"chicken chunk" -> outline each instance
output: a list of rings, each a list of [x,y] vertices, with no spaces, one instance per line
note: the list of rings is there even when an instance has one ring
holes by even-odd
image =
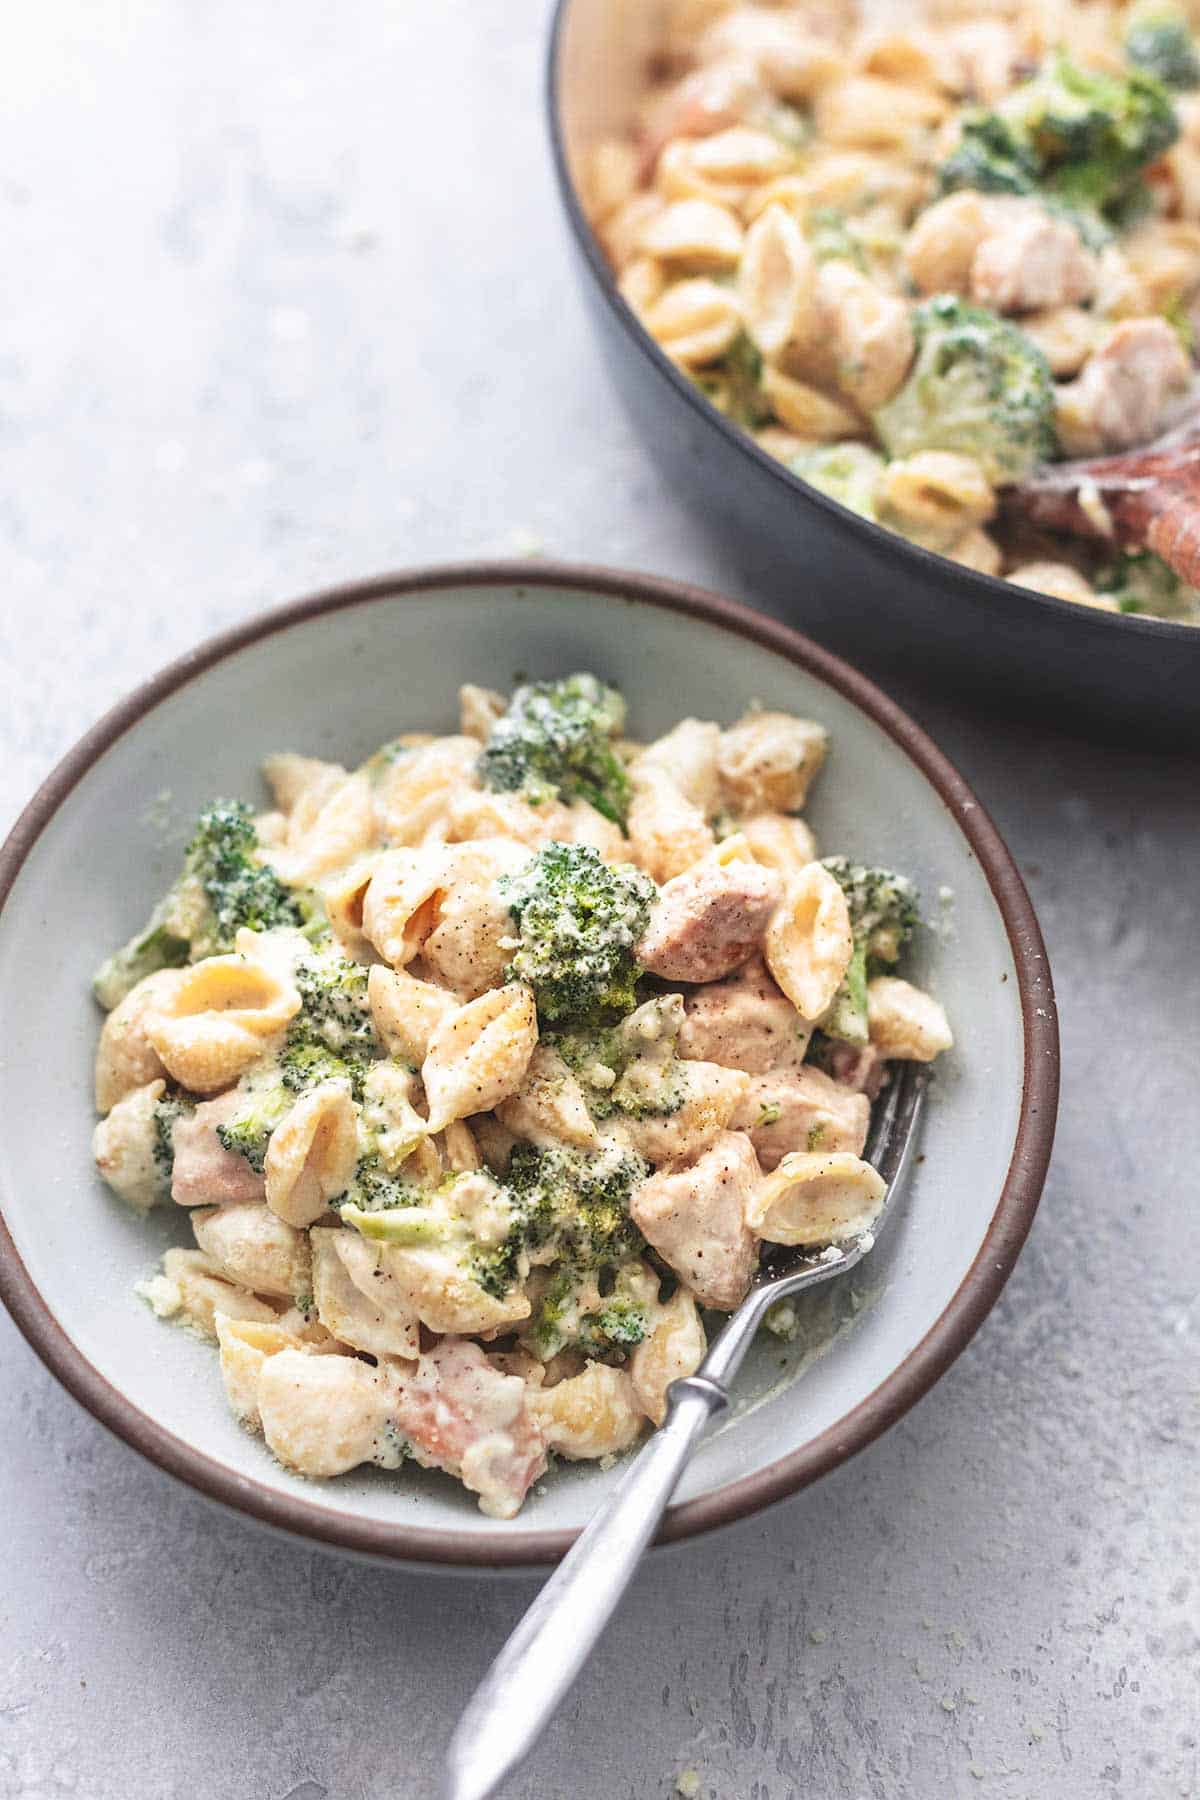
[[[395,1416],[398,1427],[410,1443],[415,1458],[422,1466],[441,1468],[454,1475],[479,1496],[481,1510],[493,1517],[514,1517],[529,1487],[547,1468],[543,1434],[528,1405],[526,1385],[518,1376],[501,1374],[475,1342],[447,1336],[421,1357],[416,1373],[403,1381]]]
[[[637,949],[637,959],[646,970],[666,980],[699,983],[715,981],[744,963],[759,943],[780,894],[781,884],[775,872],[753,861],[738,857],[726,859],[721,849],[667,882],[661,891],[648,928]]]
[[[754,958],[727,980],[702,987],[686,998],[686,1016],[677,1039],[677,1050],[682,1057],[712,1062],[757,1076],[777,1068],[798,1067],[803,1060],[812,1028],[779,989],[760,958]]]
[[[762,1174],[749,1137],[743,1132],[725,1131],[692,1163],[659,1169],[634,1191],[629,1211],[647,1240],[681,1276],[702,1304],[727,1311],[737,1307],[747,1291],[757,1262],[757,1244],[745,1222],[745,1209]]]
[[[865,1095],[840,1085],[816,1067],[806,1067],[790,1070],[778,1070],[755,1077],[731,1124],[749,1135],[764,1171],[773,1170],[787,1153],[848,1151],[861,1156],[869,1126],[870,1104]]]
[[[708,1147],[724,1132],[746,1093],[750,1078],[745,1072],[716,1064],[679,1058],[672,1066],[633,1064],[622,1080],[623,1091],[636,1102],[633,1110],[610,1127],[639,1154],[655,1165],[693,1156]]]
[[[990,228],[973,256],[970,273],[970,295],[975,301],[1001,313],[1021,313],[1084,303],[1094,295],[1097,283],[1097,260],[1085,247],[1073,225],[1032,202],[1017,199],[989,201],[986,211]]]
[[[263,1174],[255,1171],[244,1157],[225,1148],[217,1137],[216,1127],[234,1118],[245,1098],[235,1089],[199,1104],[190,1116],[181,1116],[174,1124],[172,1138],[174,1156],[171,1196],[178,1205],[219,1204],[265,1201],[266,1188]]]
[[[1078,378],[1059,389],[1057,424],[1060,441],[1067,454],[1084,456],[1129,448],[1151,439],[1162,429],[1173,404],[1186,394],[1191,383],[1191,366],[1177,335],[1163,318],[1150,317],[1124,320],[1111,330],[1088,360]]]

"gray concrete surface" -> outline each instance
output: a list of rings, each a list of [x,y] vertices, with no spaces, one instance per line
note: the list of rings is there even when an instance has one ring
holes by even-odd
[[[0,69],[0,447],[0,810],[6,823],[58,755],[121,691],[214,627],[329,580],[417,561],[514,550],[532,533],[551,551],[733,585],[733,577],[614,414],[587,336],[547,175],[539,89],[545,4],[510,0],[294,0],[286,7],[172,0],[9,9]],[[1037,1229],[1001,1304],[962,1361],[900,1428],[818,1489],[740,1528],[651,1564],[513,1800],[651,1800],[695,1767],[705,1800],[1147,1800],[1198,1795],[1197,1231],[1200,840],[1195,766],[974,721],[953,699],[905,695],[975,782],[1024,865],[1047,932],[1062,1003],[1066,1073],[1059,1147]],[[430,1795],[449,1724],[532,1586],[406,1577],[351,1565],[255,1534],[148,1470],[66,1398],[3,1319],[0,1397],[0,1795],[35,1800],[364,1800]]]

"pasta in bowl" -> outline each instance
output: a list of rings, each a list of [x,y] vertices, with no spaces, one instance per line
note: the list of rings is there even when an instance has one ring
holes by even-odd
[[[873,1098],[896,1058],[930,1062],[954,1042],[940,1002],[896,973],[919,916],[916,892],[903,875],[819,853],[802,809],[827,757],[824,727],[781,711],[751,710],[729,727],[690,717],[647,745],[626,738],[622,695],[588,672],[499,692],[464,686],[457,734],[403,733],[354,769],[292,752],[267,758],[271,811],[220,801],[201,814],[179,876],[141,931],[101,966],[93,987],[107,1014],[95,1060],[95,1163],[110,1189],[139,1211],[168,1202],[188,1209],[195,1248],[172,1248],[139,1291],[156,1313],[214,1341],[230,1407],[288,1469],[314,1479],[410,1461],[456,1476],[492,1517],[512,1518],[552,1457],[576,1461],[612,1459],[665,1417],[668,1384],[700,1365],[709,1320],[745,1298],[763,1245],[835,1245],[871,1228],[885,1185],[862,1156]]]
[[[800,478],[873,521],[970,569],[1093,608],[1200,621],[1200,560],[1191,547],[1200,501],[1189,480],[1195,440],[1194,311],[1200,298],[1200,210],[1193,177],[1200,141],[1200,59],[1186,11],[1163,0],[1065,10],[1047,0],[1006,7],[981,22],[953,0],[925,0],[898,21],[868,2],[675,0],[656,11],[656,52],[632,129],[591,147],[583,201],[626,300],[652,338],[724,415]],[[1184,420],[1182,439],[1166,472],[1132,455]],[[1053,458],[1078,459],[1048,487],[1039,472]]]
[[[619,826],[573,796],[529,809],[543,820],[587,820],[595,842],[522,843],[517,788],[486,789],[477,772],[492,709],[478,691],[460,722],[456,693],[592,667],[623,693],[644,746],[670,736],[682,716],[715,722],[736,804],[667,833],[647,829],[648,857],[729,852],[738,878],[790,855],[905,871],[921,892],[921,919],[894,974],[942,1002],[960,1043],[940,1055],[918,1163],[870,1261],[753,1345],[734,1412],[703,1444],[662,1527],[664,1538],[688,1537],[793,1492],[851,1455],[899,1417],[960,1352],[1004,1283],[1033,1215],[1052,1135],[1057,1064],[1053,1000],[1037,926],[1015,870],[978,801],[915,725],[867,681],[791,631],[718,596],[645,577],[525,563],[436,569],[343,587],[276,610],[206,643],[125,700],[64,759],[0,849],[0,999],[9,1028],[0,1086],[0,1295],[39,1356],[85,1407],[149,1461],[230,1509],[307,1539],[389,1561],[488,1569],[544,1563],[560,1556],[619,1470],[557,1451],[516,1519],[490,1517],[452,1474],[415,1467],[403,1428],[365,1445],[404,1469],[364,1462],[331,1479],[295,1474],[296,1463],[340,1467],[361,1447],[380,1367],[407,1374],[450,1339],[462,1383],[479,1356],[533,1415],[567,1384],[525,1379],[560,1351],[519,1343],[557,1304],[568,1336],[588,1317],[672,1309],[671,1264],[618,1202],[624,1170],[596,1162],[583,1115],[557,1112],[555,1148],[540,1155],[524,1117],[555,1097],[535,1081],[546,1041],[574,1034],[572,990],[530,946],[551,896],[523,875],[552,845],[658,892],[675,873],[614,854]],[[550,1264],[530,1244],[526,1318],[508,1320],[503,1245],[517,1210],[559,1234],[570,1222],[548,1193],[569,1171],[618,1269],[632,1228],[655,1280],[548,1296]],[[736,724],[752,698],[760,713],[821,722],[828,757],[801,810],[783,829],[745,803],[758,761]],[[671,1132],[688,1114],[654,1114],[650,1040],[638,1040],[639,1094],[580,1066],[586,1117],[607,1142],[618,1101],[640,1100],[639,1156],[655,1176],[656,1213],[670,1214]],[[717,1065],[737,1089],[746,1076],[688,1041],[729,998],[727,975],[690,984],[679,968],[635,983],[633,999],[684,997],[674,1059]],[[506,989],[531,989],[538,1033],[520,1091],[457,1119],[453,1072],[468,1061],[476,1083],[504,1080],[502,1050],[528,1023]],[[839,1201],[840,1150],[787,1199],[789,1141],[754,1150],[779,1228],[801,1207]],[[280,1417],[295,1378],[326,1422],[354,1388],[340,1441],[310,1437],[298,1412],[281,1461],[239,1417]],[[129,1200],[116,1199],[97,1174],[92,1149],[98,1016],[85,994],[102,960],[108,1028],[98,1109],[130,1126],[100,1149]],[[597,1399],[628,1388],[635,1354],[661,1384],[643,1343],[560,1352],[598,1365]],[[490,889],[521,901],[528,958],[480,928]],[[415,1339],[396,1336],[409,1291],[367,1268],[427,1270],[440,1259],[441,1281],[423,1283]],[[409,1214],[412,1243],[388,1244],[360,1230],[342,1195],[367,1221]],[[495,1258],[488,1284],[448,1279],[454,1249]],[[292,743],[312,759],[269,766],[279,792],[248,785],[272,746]],[[440,741],[418,758],[375,755],[409,725]],[[617,957],[604,979],[618,1027],[628,1015],[627,966]],[[782,1094],[764,1093],[762,1127],[784,1131]],[[454,831],[433,829],[445,790],[457,791]],[[601,793],[613,765],[589,762],[579,775]],[[656,1041],[669,1049],[679,1004],[670,1000]],[[220,1313],[225,1326],[225,1383],[211,1340]],[[863,1102],[852,1097],[833,1122],[853,1131]],[[620,929],[641,945],[637,896]],[[109,953],[152,913],[127,957]],[[522,935],[509,907],[499,937]],[[141,981],[146,1010],[122,998]],[[527,1148],[504,1167],[507,1137]],[[808,1052],[803,1078],[827,1073]],[[770,784],[766,811],[788,811]],[[632,785],[624,736],[615,754]],[[515,1431],[515,1456],[538,1449]]]

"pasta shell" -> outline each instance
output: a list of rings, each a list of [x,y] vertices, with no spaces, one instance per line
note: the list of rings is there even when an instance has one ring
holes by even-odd
[[[651,1333],[633,1351],[630,1368],[635,1400],[640,1409],[656,1426],[664,1423],[667,1407],[667,1390],[674,1381],[694,1373],[703,1359],[707,1346],[705,1330],[693,1295],[681,1284],[668,1303],[659,1308]]]
[[[307,1235],[279,1219],[264,1203],[248,1203],[196,1209],[189,1215],[198,1247],[209,1257],[221,1276],[258,1293],[290,1299],[308,1288],[310,1262]]]
[[[398,1407],[399,1385],[396,1370],[386,1363],[374,1368],[358,1359],[312,1355],[288,1347],[267,1358],[258,1377],[257,1405],[265,1440],[280,1462],[302,1474],[319,1479],[331,1478],[367,1461],[384,1467],[397,1468],[404,1452],[399,1434],[389,1429]]]
[[[537,1040],[536,1009],[532,992],[521,984],[513,984],[490,991],[452,1012],[434,1034],[421,1071],[428,1101],[430,1130],[437,1133],[453,1120],[488,1111],[516,1092],[523,1080]]]
[[[768,206],[749,228],[738,272],[737,292],[746,327],[764,357],[775,358],[795,339],[807,339],[814,317],[817,267],[814,255],[794,217],[780,204]]]
[[[472,684],[463,684],[459,690],[460,729],[463,735],[482,743],[489,741],[495,724],[507,709],[508,703],[504,695],[497,691]]]
[[[380,859],[365,891],[362,906],[363,932],[386,962],[399,969],[415,958],[436,921],[436,898],[444,880],[444,860],[438,847],[432,846],[420,849],[406,848],[389,851]]]
[[[805,820],[764,811],[741,824],[741,831],[755,859],[776,870],[787,882],[804,867],[817,858],[817,842]]]
[[[178,984],[182,971],[161,970],[142,979],[107,1016],[101,1031],[94,1066],[95,1103],[98,1112],[107,1113],[124,1095],[164,1075],[164,1067],[147,1033],[147,1020]]]
[[[661,297],[646,309],[643,322],[655,341],[676,361],[690,368],[701,367],[718,359],[731,347],[743,326],[737,299],[730,290],[709,279],[698,277],[669,286]]]
[[[805,1019],[819,1021],[833,1001],[853,955],[853,936],[846,897],[834,876],[819,863],[811,863],[790,881],[782,902],[767,927],[764,940],[764,957],[777,983]]]
[[[581,1086],[558,1052],[548,1045],[539,1043],[534,1050],[519,1090],[497,1107],[497,1117],[518,1139],[548,1147],[564,1144],[593,1149],[599,1142],[599,1136],[588,1109]]]
[[[321,894],[334,936],[343,954],[352,960],[371,962],[374,950],[363,928],[363,915],[366,893],[381,860],[381,853],[375,852],[358,857],[321,884]]]
[[[747,714],[741,721],[721,734],[718,763],[723,793],[732,810],[748,816],[759,813],[795,813],[804,806],[811,785],[827,759],[828,735],[823,726],[782,712],[760,711]]]
[[[644,1419],[635,1402],[633,1384],[629,1372],[592,1361],[579,1376],[560,1382],[551,1389],[533,1389],[528,1396],[528,1405],[543,1430],[546,1447],[571,1460],[588,1460],[619,1453],[630,1447],[641,1433]]]
[[[435,1032],[457,1005],[455,997],[434,984],[377,964],[370,969],[368,980],[368,998],[375,1029],[391,1055],[418,1068],[423,1062]]]
[[[265,1044],[281,1032],[300,1009],[300,996],[290,982],[255,958],[235,954],[210,957],[179,973],[180,979],[159,999],[156,1010],[146,1018],[146,1034],[170,1076],[192,1093],[211,1094],[230,1086],[263,1053]]]
[[[323,798],[345,779],[347,772],[341,765],[288,752],[267,756],[262,766],[262,772],[276,806],[284,815],[290,815],[303,798],[308,798],[311,807],[314,795]]]
[[[336,1339],[370,1355],[415,1358],[420,1354],[419,1326],[416,1314],[397,1294],[395,1285],[380,1269],[380,1250],[349,1229],[316,1227],[311,1231],[313,1294],[320,1322]]]
[[[295,1227],[307,1227],[325,1211],[330,1200],[345,1191],[354,1173],[358,1157],[357,1112],[347,1081],[328,1079],[300,1097],[271,1135],[264,1164],[267,1204],[278,1217]]]
[[[167,1195],[167,1180],[156,1158],[157,1137],[155,1107],[166,1089],[163,1080],[157,1079],[122,1096],[95,1128],[92,1141],[92,1152],[98,1171],[108,1187],[139,1212],[146,1212]]]
[[[464,735],[438,738],[398,756],[376,786],[375,802],[386,837],[395,845],[414,846],[428,839],[444,839],[447,814],[452,796],[476,785],[475,769],[480,747],[476,737]]]
[[[868,1231],[880,1212],[887,1192],[883,1179],[873,1167],[850,1152],[816,1153],[800,1152],[785,1156],[773,1173],[764,1177],[748,1204],[746,1219],[751,1231],[766,1241],[788,1245],[818,1245],[844,1242]]]
[[[289,819],[286,847],[273,853],[274,866],[285,881],[295,884],[311,884],[356,858],[377,839],[378,829],[371,785],[366,773],[349,774],[327,789],[317,785],[302,793]]]
[[[719,271],[735,266],[742,251],[743,233],[737,218],[726,208],[711,201],[693,198],[672,202],[649,220],[640,233],[638,248],[644,253],[691,272]]]
[[[214,1322],[220,1353],[220,1368],[230,1407],[240,1422],[252,1430],[261,1430],[257,1396],[259,1376],[266,1358],[286,1349],[304,1350],[300,1340],[277,1323],[237,1319],[218,1313]]]
[[[953,1046],[954,1039],[944,1008],[931,995],[901,979],[881,975],[868,982],[868,1029],[870,1041],[881,1056],[888,1059],[930,1061]]]
[[[155,1308],[162,1316],[177,1317],[204,1338],[216,1340],[216,1315],[273,1323],[276,1318],[275,1310],[265,1301],[222,1278],[213,1262],[202,1251],[178,1248],[167,1251],[163,1258],[163,1276],[172,1293],[173,1303]]]

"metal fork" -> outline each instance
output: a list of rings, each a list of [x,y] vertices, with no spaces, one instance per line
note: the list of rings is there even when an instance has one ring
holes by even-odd
[[[489,1800],[528,1755],[569,1690],[624,1593],[697,1444],[713,1417],[729,1404],[729,1389],[765,1313],[774,1303],[848,1272],[868,1254],[909,1169],[928,1073],[922,1065],[906,1064],[876,1105],[865,1153],[887,1183],[885,1202],[871,1232],[840,1247],[840,1254],[780,1252],[763,1264],[753,1287],[718,1335],[696,1373],[671,1384],[666,1421],[642,1449],[609,1499],[601,1506],[507,1640],[466,1709],[447,1749],[444,1800]]]

